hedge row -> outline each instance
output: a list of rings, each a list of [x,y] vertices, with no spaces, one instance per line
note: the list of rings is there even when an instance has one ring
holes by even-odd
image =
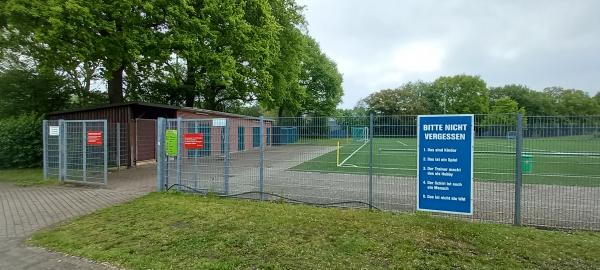
[[[43,155],[42,126],[42,117],[35,114],[25,114],[20,116],[2,119],[0,119],[0,168],[18,168],[37,167],[41,166]]]

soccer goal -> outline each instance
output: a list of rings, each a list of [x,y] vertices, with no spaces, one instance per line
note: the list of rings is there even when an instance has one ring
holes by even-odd
[[[368,127],[352,127],[351,132],[353,141],[362,142],[368,141],[369,136],[369,132]]]

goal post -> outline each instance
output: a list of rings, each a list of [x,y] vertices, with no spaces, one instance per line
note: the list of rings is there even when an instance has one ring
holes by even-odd
[[[369,136],[369,132],[368,127],[352,127],[351,131],[352,133],[352,140],[358,142],[363,142],[368,141]]]

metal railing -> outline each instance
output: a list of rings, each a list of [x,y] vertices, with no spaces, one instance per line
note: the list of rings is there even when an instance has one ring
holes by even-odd
[[[416,212],[416,155],[417,116],[386,116],[373,115],[362,117],[311,117],[203,119],[159,119],[157,125],[157,184],[160,190],[174,189],[266,200],[283,200],[313,204],[373,208],[387,211],[404,212]],[[475,115],[475,130],[473,206],[474,210],[471,220],[543,227],[600,230],[600,116],[564,117],[527,117],[516,114]],[[202,137],[202,146],[194,145],[194,138]],[[465,216],[438,214],[460,218]]]

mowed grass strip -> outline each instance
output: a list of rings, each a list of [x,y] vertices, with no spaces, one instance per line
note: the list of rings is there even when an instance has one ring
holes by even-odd
[[[525,173],[523,180],[525,184],[541,184],[575,186],[600,186],[600,140],[587,137],[558,137],[560,138],[526,139],[524,143],[524,153],[533,152],[533,172]],[[474,176],[476,181],[497,182],[514,182],[515,152],[514,141],[497,138],[476,138],[475,143]],[[415,138],[375,138],[373,142],[373,172],[378,175],[416,177],[417,157],[417,143]],[[367,175],[369,163],[369,147],[364,147],[353,155],[354,151],[360,147],[363,143],[340,139],[340,162],[350,156],[344,166],[337,166],[337,151],[335,150],[293,167],[291,170],[320,172],[325,173],[360,174]],[[326,139],[320,144],[336,145],[337,141],[333,139]],[[560,155],[560,153],[585,153],[581,155]],[[596,156],[585,155],[594,152]],[[539,154],[539,152],[549,153],[551,154]]]
[[[44,180],[43,176],[43,172],[41,168],[29,168],[25,169],[10,169],[0,170],[0,182],[6,182],[21,186],[46,185],[57,185],[59,181],[53,180]]]
[[[591,232],[572,232],[548,231],[503,225],[475,223],[453,219],[433,217],[426,214],[399,214],[330,208],[320,208],[302,205],[217,198],[171,193],[154,193],[125,204],[105,209],[33,235],[30,242],[50,249],[109,263],[121,267],[137,269],[380,269],[430,268],[511,269],[517,268],[582,269],[597,268],[600,263],[600,234]]]

